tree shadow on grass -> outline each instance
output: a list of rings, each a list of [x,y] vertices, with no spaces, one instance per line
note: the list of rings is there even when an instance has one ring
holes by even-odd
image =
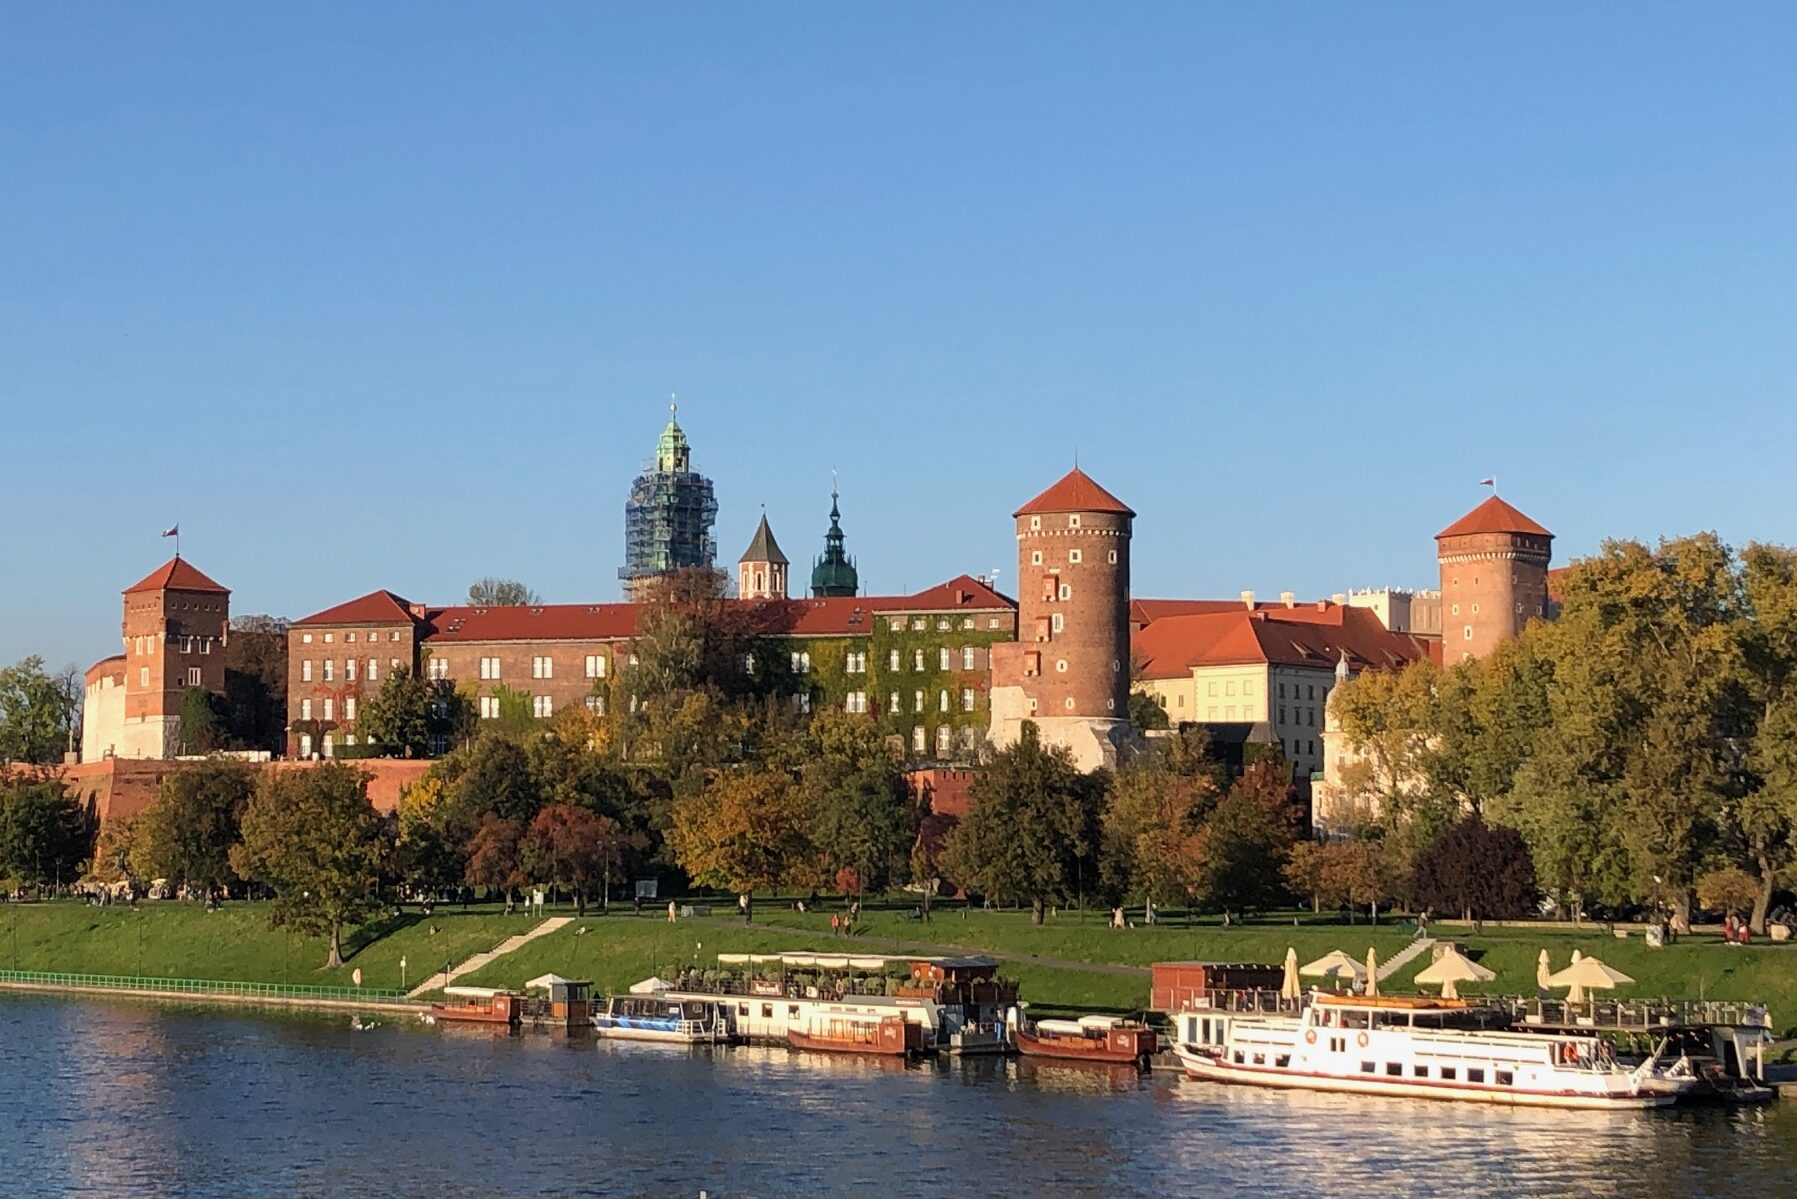
[[[354,960],[363,950],[388,937],[419,922],[423,917],[417,913],[387,914],[359,925],[342,940],[342,954],[346,964]]]

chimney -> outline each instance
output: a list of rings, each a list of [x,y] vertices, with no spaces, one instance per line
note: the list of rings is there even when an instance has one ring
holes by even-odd
[[[1320,612],[1325,612],[1329,610],[1329,601],[1319,600],[1316,603],[1316,610]]]
[[[413,603],[407,606],[410,613],[415,619],[422,620],[426,619],[426,606],[421,603]]]
[[[1290,591],[1285,591],[1280,593],[1280,599],[1283,606],[1288,609],[1295,608],[1295,600],[1294,593]]]
[[[1255,606],[1255,592],[1252,590],[1243,590],[1240,595],[1244,607],[1252,611]]]

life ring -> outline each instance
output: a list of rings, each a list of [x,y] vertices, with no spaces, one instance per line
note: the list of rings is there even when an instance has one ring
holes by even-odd
[[[1317,1038],[1316,1030],[1312,1029],[1305,1032],[1305,1040],[1307,1044],[1315,1045]]]
[[[1369,1037],[1367,1033],[1363,1031],[1357,1035],[1357,1045],[1362,1048],[1366,1048],[1369,1043]]]

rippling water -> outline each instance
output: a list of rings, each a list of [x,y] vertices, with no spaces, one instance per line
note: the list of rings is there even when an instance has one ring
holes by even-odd
[[[1051,1196],[1321,1194],[1396,1196],[1777,1196],[1797,1193],[1797,1102],[1753,1112],[1538,1113],[1235,1090],[1091,1068],[979,1062],[915,1067],[758,1049],[695,1052],[543,1035],[437,1028],[395,1019],[360,1033],[343,1017],[269,1015],[115,1002],[0,996],[0,1192],[10,1196],[427,1196],[436,1199],[595,1195],[776,1196],[1009,1194]]]

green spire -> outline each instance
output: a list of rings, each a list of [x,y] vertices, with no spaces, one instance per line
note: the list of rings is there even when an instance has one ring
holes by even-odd
[[[670,419],[659,440],[656,459],[658,472],[687,473],[690,469],[690,447],[685,435],[677,421],[677,400],[671,396],[670,409]]]
[[[833,481],[829,529],[826,535],[826,547],[824,553],[815,560],[811,580],[811,589],[814,597],[853,596],[859,592],[858,572],[853,560],[846,555],[844,548],[845,535],[841,529],[837,490]]]

